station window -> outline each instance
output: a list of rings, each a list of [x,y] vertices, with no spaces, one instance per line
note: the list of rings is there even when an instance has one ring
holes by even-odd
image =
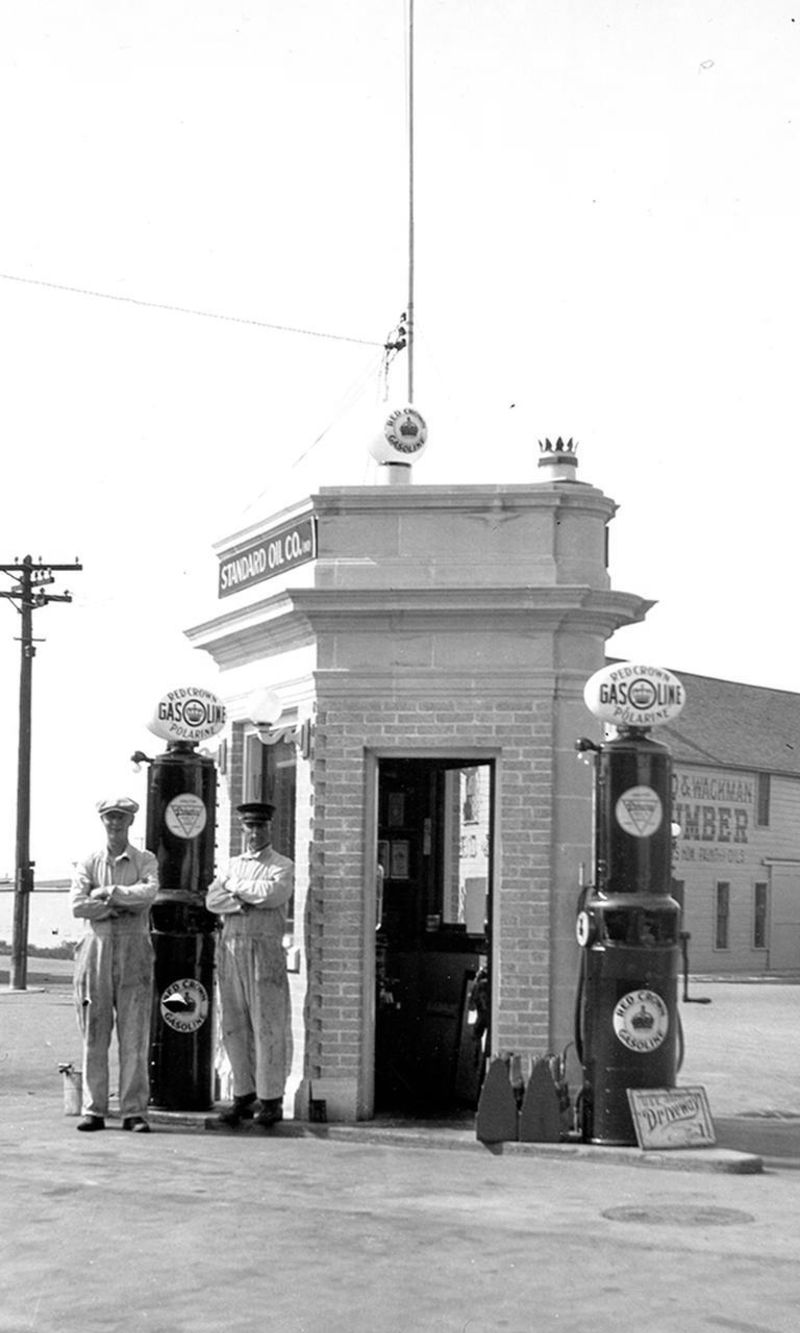
[[[770,822],[771,775],[767,773],[758,773],[757,781],[756,825],[760,827],[768,827]]]
[[[753,947],[757,949],[765,949],[767,945],[768,886],[767,882],[758,882],[754,884],[753,917]]]
[[[269,802],[275,806],[272,824],[272,844],[277,852],[295,860],[295,827],[297,750],[293,740],[288,741],[280,740],[273,744],[263,744],[256,735],[246,736],[244,800]],[[292,928],[294,904],[292,899],[287,908],[289,930]]]
[[[716,918],[715,923],[715,948],[719,950],[727,950],[729,946],[730,889],[730,882],[721,881],[716,884],[715,903]]]

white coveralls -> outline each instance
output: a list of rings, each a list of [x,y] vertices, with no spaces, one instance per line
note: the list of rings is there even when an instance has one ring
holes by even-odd
[[[149,1052],[153,986],[153,951],[149,927],[149,909],[158,891],[157,858],[150,852],[137,850],[130,845],[116,858],[105,848],[77,864],[71,890],[72,916],[85,919],[85,932],[75,955],[74,994],[78,1023],[83,1039],[83,1113],[103,1117],[108,1113],[109,1085],[108,1054],[115,1013],[119,1051],[119,1108],[122,1119],[146,1115],[149,1094]],[[107,902],[91,896],[93,889],[113,886]]]
[[[222,1039],[231,1065],[235,1098],[255,1092],[261,1101],[283,1098],[292,1060],[290,996],[283,939],[286,926],[286,907],[294,888],[294,863],[268,846],[257,852],[246,852],[231,860],[226,874],[214,880],[205,898],[208,910],[223,916],[223,930],[217,953],[218,980],[221,1006]]]

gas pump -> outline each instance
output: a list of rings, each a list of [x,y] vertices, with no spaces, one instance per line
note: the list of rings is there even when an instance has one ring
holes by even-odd
[[[673,674],[660,668],[623,663],[599,671],[588,680],[583,696],[594,715],[616,727],[616,737],[598,745],[581,739],[576,748],[594,757],[594,877],[581,895],[575,933],[582,950],[581,982],[576,1010],[576,1048],[582,1064],[581,1130],[584,1141],[610,1145],[635,1145],[637,1141],[627,1094],[629,1089],[675,1087],[679,1021],[677,1006],[680,906],[671,895],[671,757],[667,746],[651,738],[649,731],[679,715],[685,700],[683,686]]]
[[[152,910],[152,940],[154,948],[155,986],[150,1053],[150,1102],[154,1107],[172,1111],[203,1111],[212,1106],[213,1030],[212,1014],[216,917],[205,910],[205,894],[213,878],[215,849],[216,772],[213,758],[198,752],[197,744],[220,731],[225,722],[225,706],[206,689],[189,688],[172,691],[160,701],[148,728],[167,741],[167,752],[149,761],[146,846],[158,857],[160,889]]]

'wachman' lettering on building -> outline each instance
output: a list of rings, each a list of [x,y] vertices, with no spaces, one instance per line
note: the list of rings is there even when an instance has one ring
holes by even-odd
[[[754,787],[751,780],[738,777],[680,772],[673,777],[674,797],[705,801],[736,803],[752,806],[754,801]]]
[[[231,595],[247,587],[315,559],[317,550],[316,537],[316,519],[309,515],[264,534],[221,562],[219,576],[219,597]]]

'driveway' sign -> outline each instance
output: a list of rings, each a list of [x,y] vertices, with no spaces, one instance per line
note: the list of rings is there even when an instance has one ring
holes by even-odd
[[[665,668],[629,663],[620,663],[605,667],[589,678],[584,689],[584,699],[589,710],[599,719],[621,727],[647,728],[667,723],[679,715],[685,704],[685,690],[680,680]]]
[[[296,520],[272,529],[223,559],[220,564],[218,597],[229,596],[251,585],[278,575],[315,558],[317,553],[316,532],[316,521],[313,515],[306,515]]]

